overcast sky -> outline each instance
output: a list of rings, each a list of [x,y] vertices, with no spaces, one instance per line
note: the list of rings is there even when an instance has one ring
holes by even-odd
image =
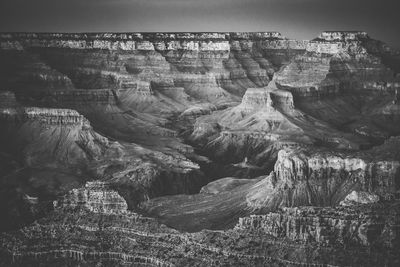
[[[310,39],[316,37],[322,30],[366,30],[372,37],[385,41],[393,46],[400,48],[400,17],[399,0],[381,0],[377,1],[367,0],[0,0],[0,31],[35,31],[58,32],[102,32],[106,31],[121,32],[162,31],[278,31],[288,37],[299,39]]]

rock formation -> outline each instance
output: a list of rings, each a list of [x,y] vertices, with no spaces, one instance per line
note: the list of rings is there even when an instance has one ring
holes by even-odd
[[[347,195],[354,190],[361,190],[375,195],[376,194],[384,199],[393,199],[396,193],[399,189],[399,172],[400,164],[398,159],[390,159],[382,160],[378,158],[367,158],[368,153],[356,154],[352,156],[320,151],[311,152],[302,148],[295,149],[287,149],[279,151],[277,162],[275,163],[274,170],[266,180],[259,182],[259,185],[255,185],[255,190],[251,192],[247,195],[247,200],[250,206],[263,209],[273,209],[277,207],[311,205],[325,206],[338,205],[342,200],[347,201],[352,197]],[[271,183],[270,187],[265,186],[266,182]],[[370,198],[374,198],[371,194]]]
[[[227,266],[396,266],[400,264],[399,251],[400,133],[399,77],[400,69],[399,53],[364,32],[323,32],[317,38],[307,41],[291,40],[276,32],[222,32],[208,33],[0,33],[0,214],[0,266],[69,265]]]
[[[370,52],[370,46],[379,46],[365,32],[324,32],[317,38],[308,43],[305,54],[295,57],[290,64],[279,72],[276,79],[277,84],[281,88],[286,88],[298,96],[314,96],[329,95],[348,94],[348,90],[374,90],[374,88],[366,85],[371,81],[382,81],[393,82],[394,76],[393,70],[384,65],[382,61],[384,55]]]
[[[110,187],[107,183],[96,181],[86,183],[85,187],[71,190],[68,194],[58,201],[54,202],[54,206],[66,209],[75,209],[80,208],[89,210],[90,212],[99,213],[113,213],[117,214],[122,213],[126,213],[128,209],[128,206],[126,202],[118,193],[108,188]]]
[[[365,205],[357,206],[329,208],[308,207],[294,208],[284,208],[283,210],[265,215],[254,215],[240,219],[237,228],[253,231],[262,231],[276,237],[285,238],[305,243],[315,243],[325,246],[336,244],[337,245],[356,245],[371,247],[372,250],[381,248],[390,250],[398,246],[398,241],[396,237],[398,233],[396,225],[399,218],[398,213],[397,205],[391,207],[380,205]]]
[[[398,243],[396,224],[399,218],[398,205],[394,205],[387,209],[382,209],[383,205],[328,208],[309,207],[299,208],[287,208],[278,212],[241,218],[234,229],[223,231],[204,231],[196,233],[182,233],[164,226],[151,219],[132,212],[115,209],[92,209],[83,207],[98,207],[97,200],[104,200],[108,208],[111,203],[121,206],[123,202],[117,193],[104,184],[98,183],[87,185],[85,190],[80,191],[94,197],[95,203],[87,199],[80,205],[60,205],[51,215],[17,231],[1,235],[1,263],[18,265],[39,263],[44,261],[56,264],[63,262],[83,263],[93,265],[100,262],[108,264],[145,264],[153,266],[173,266],[215,264],[267,265],[272,266],[307,264],[313,266],[339,266],[345,264],[371,266],[382,263],[391,265],[397,263],[396,250]],[[64,198],[72,201],[82,198],[71,192]],[[29,238],[30,246],[22,246]],[[39,243],[44,237],[48,241],[44,244]],[[386,255],[378,259],[377,255]]]

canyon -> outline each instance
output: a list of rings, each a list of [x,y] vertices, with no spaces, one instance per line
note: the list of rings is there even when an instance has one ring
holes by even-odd
[[[3,217],[0,223],[0,265],[9,266],[208,266],[399,266],[400,260],[400,53],[363,32],[332,32],[327,31],[310,41],[291,40],[276,32],[158,33],[0,33],[0,211]]]

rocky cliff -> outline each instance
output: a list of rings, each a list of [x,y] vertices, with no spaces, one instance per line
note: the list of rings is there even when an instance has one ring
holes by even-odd
[[[383,199],[393,199],[399,189],[399,181],[400,165],[398,157],[390,157],[382,159],[377,156],[371,157],[369,153],[373,154],[373,151],[350,155],[300,148],[290,149],[286,148],[278,153],[278,158],[275,164],[273,172],[264,180],[255,185],[254,190],[247,195],[248,205],[255,208],[268,209],[274,209],[278,207],[289,206],[315,205],[322,206],[338,205],[348,194],[354,190],[359,190],[368,192],[379,195]]]
[[[44,164],[57,161],[61,164],[77,164],[83,160],[88,160],[102,156],[111,145],[107,139],[93,131],[88,120],[74,110],[64,109],[32,108],[6,108],[1,110],[1,117],[3,128],[2,135],[3,149],[12,153],[14,152],[21,153],[25,158],[28,165],[34,162],[41,162]]]
[[[153,102],[153,111],[160,111],[165,102],[161,99],[167,96],[169,108],[174,108],[175,112],[188,108],[188,103],[167,93],[175,87],[183,87],[186,94],[195,99],[221,105],[238,100],[235,96],[241,96],[248,87],[267,85],[270,76],[282,64],[273,51],[305,51],[305,44],[290,40],[277,33],[261,33],[182,33],[160,34],[145,33],[121,34],[40,34],[18,33],[2,34],[0,38],[4,68],[11,76],[4,76],[2,82],[10,88],[27,87],[38,89],[47,87],[56,89],[83,88],[97,89],[102,88],[132,88],[138,81],[151,82],[153,89],[162,88],[170,88],[169,90],[155,91],[140,101]],[[294,53],[289,52],[289,55],[285,55],[285,61]],[[32,66],[24,72],[27,66]],[[10,71],[10,64],[14,69]]]
[[[382,246],[390,249],[398,246],[398,231],[396,225],[399,218],[395,207],[385,207],[381,205],[373,206],[360,206],[329,208],[308,207],[294,208],[284,208],[283,210],[265,215],[255,215],[239,219],[238,228],[254,231],[263,231],[276,237],[285,237],[295,241],[307,243],[318,243],[322,245],[342,244],[368,246]]]
[[[116,192],[110,189],[110,184],[105,183],[97,181],[87,182],[85,187],[71,190],[70,192],[61,199],[54,203],[55,207],[67,209],[86,209],[91,212],[98,213],[112,213],[116,214],[123,213],[127,213],[128,206],[125,200]]]
[[[349,94],[349,90],[374,90],[374,87],[368,87],[369,81],[380,81],[393,82],[395,79],[396,68],[389,69],[383,62],[385,57],[385,52],[377,53],[372,52],[372,47],[381,47],[374,49],[381,51],[383,44],[378,43],[363,32],[324,32],[317,38],[308,43],[306,49],[306,53],[293,58],[291,63],[280,71],[276,80],[279,87],[288,89],[298,96],[316,96],[345,94]]]

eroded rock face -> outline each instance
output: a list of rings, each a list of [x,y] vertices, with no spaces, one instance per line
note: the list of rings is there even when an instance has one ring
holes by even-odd
[[[122,213],[112,207],[112,212],[68,207],[58,208],[49,216],[19,230],[0,235],[1,253],[0,264],[35,264],[45,261],[56,265],[62,262],[83,263],[93,265],[100,263],[121,264],[145,264],[161,266],[175,266],[191,264],[202,265],[206,262],[211,265],[220,264],[262,265],[267,264],[271,266],[292,265],[333,265],[340,266],[344,264],[371,266],[382,263],[389,265],[397,263],[398,231],[396,225],[399,219],[398,203],[385,210],[382,206],[362,206],[347,208],[320,208],[316,207],[290,208],[266,215],[258,215],[242,218],[234,229],[223,231],[203,231],[196,233],[182,233],[160,224],[155,220],[128,211]],[[81,192],[85,192],[99,200],[107,200],[104,207],[109,206],[109,201],[120,203],[118,194],[97,183],[86,186]],[[83,205],[92,206],[90,199],[84,199]],[[181,255],[191,255],[190,259]],[[29,240],[30,246],[24,245]],[[71,192],[73,199],[76,194]],[[88,193],[89,188],[94,192]],[[41,243],[44,238],[47,242]],[[96,202],[94,206],[99,207]]]
[[[400,164],[398,160],[387,160],[381,161],[377,159],[370,159],[362,155],[346,156],[338,154],[326,152],[312,152],[297,148],[298,149],[284,149],[279,152],[277,162],[275,163],[274,170],[266,180],[260,182],[247,196],[248,205],[255,208],[268,209],[274,209],[278,207],[289,206],[316,205],[322,206],[329,205],[337,205],[341,201],[346,199],[353,190],[367,191],[372,200],[376,199],[375,194],[387,199],[393,198],[399,188],[399,172]],[[267,181],[272,181],[272,186],[265,186]]]
[[[314,175],[314,171],[317,175],[324,173],[324,170],[331,170],[331,172],[343,170],[349,173],[359,171],[364,173],[369,171],[373,167],[369,166],[370,162],[360,158],[343,157],[343,156],[327,153],[317,153],[310,155],[305,154],[300,150],[281,150],[279,153],[277,162],[274,170],[277,176],[289,180],[301,180]],[[399,164],[395,162],[377,162],[378,166],[377,168],[390,173],[395,174]],[[394,183],[394,176],[391,184],[390,182],[389,189]]]
[[[237,228],[252,231],[262,231],[276,237],[285,237],[295,241],[317,243],[321,245],[344,244],[348,245],[352,244],[364,246],[393,248],[398,246],[398,237],[399,233],[397,229],[396,224],[399,219],[398,214],[393,212],[397,208],[375,205],[377,206],[360,206],[345,208],[341,207],[333,208],[304,207],[298,208],[285,208],[280,211],[267,214],[268,215],[255,215],[239,219]]]
[[[170,114],[183,112],[198,101],[211,103],[221,108],[238,101],[248,87],[266,86],[274,72],[287,60],[295,54],[305,50],[305,44],[293,40],[289,40],[277,33],[259,33],[182,33],[160,34],[156,33],[100,34],[40,34],[30,33],[1,34],[0,39],[3,50],[0,54],[4,66],[0,66],[8,75],[1,76],[1,82],[13,90],[23,87],[38,90],[48,89],[64,91],[70,89],[130,89],[121,99],[129,108],[163,115],[167,109]],[[139,81],[149,84],[145,91],[135,89]],[[184,88],[182,92],[177,88]]]
[[[276,81],[279,87],[288,89],[299,97],[311,96],[337,95],[349,92],[345,90],[375,90],[374,86],[366,86],[373,81],[383,81],[393,82],[395,78],[393,71],[389,70],[383,63],[385,57],[385,53],[374,53],[372,47],[383,46],[369,38],[367,34],[363,32],[324,32],[317,38],[308,43],[305,54],[295,57],[289,65],[278,73]]]
[[[229,49],[228,41],[231,40],[288,40],[278,32],[233,32],[229,33],[128,33],[124,34],[106,33],[88,33],[84,34],[64,33],[2,33],[0,37],[5,46],[13,42],[18,43],[22,43],[26,46],[33,46],[46,47],[90,49],[129,50],[139,49],[146,50],[154,49],[155,47],[159,50],[173,50],[177,49],[198,50],[224,50]],[[295,40],[290,40],[295,44]]]
[[[256,88],[252,88],[248,89],[243,97],[242,102],[243,109],[246,110],[246,109],[250,111],[264,108],[268,111],[273,108],[272,107],[272,101],[270,95],[267,90]]]
[[[86,209],[91,212],[98,213],[107,213],[120,214],[127,213],[128,206],[125,200],[115,191],[110,188],[110,184],[98,181],[91,182],[87,182],[85,187],[74,189],[61,199],[54,203],[56,208],[71,209]]]
[[[113,146],[106,138],[98,134],[92,129],[88,120],[74,110],[64,109],[34,108],[7,108],[1,110],[1,117],[4,128],[2,135],[9,142],[3,144],[6,151],[11,151],[17,147],[21,150],[16,153],[22,153],[28,164],[35,164],[40,162],[44,164],[57,161],[61,164],[72,165],[76,165],[89,160],[103,156],[106,151]]]

